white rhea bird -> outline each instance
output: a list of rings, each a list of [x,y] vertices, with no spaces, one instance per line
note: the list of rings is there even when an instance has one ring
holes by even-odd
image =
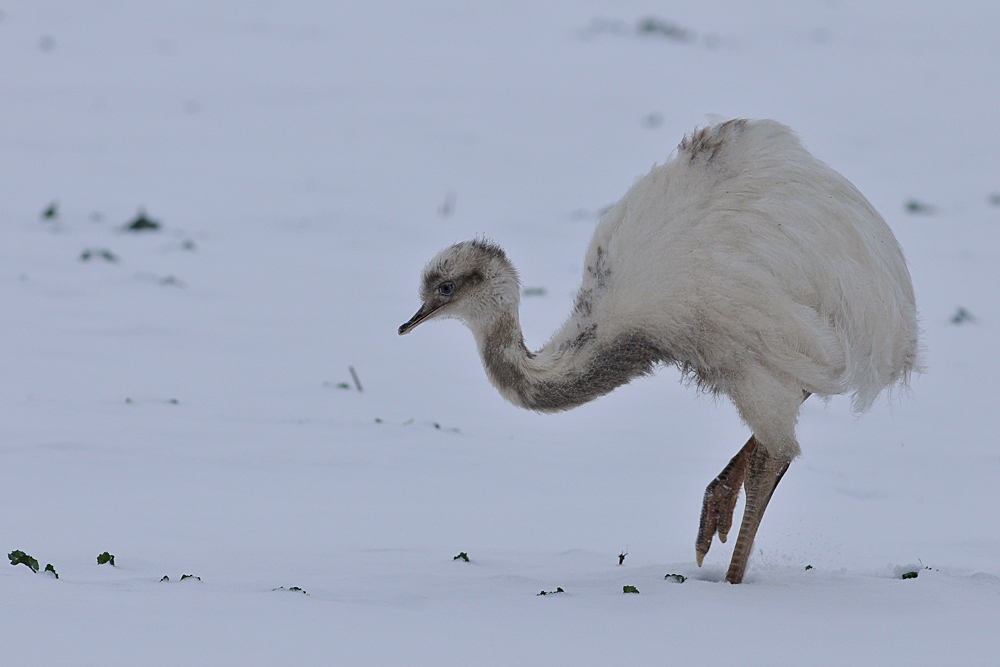
[[[852,394],[854,411],[865,412],[885,388],[908,382],[911,371],[919,371],[917,316],[913,288],[901,248],[881,216],[849,181],[807,152],[788,128],[774,121],[732,120],[685,136],[672,159],[643,176],[600,221],[587,252],[583,280],[570,318],[541,349],[531,353],[525,345],[519,321],[519,277],[501,247],[482,239],[458,243],[435,256],[423,270],[420,310],[398,330],[401,335],[430,318],[459,318],[473,331],[488,378],[504,397],[517,406],[543,412],[565,411],[597,398],[663,364],[673,364],[705,390],[729,396],[753,435],[706,490],[695,553],[700,566],[716,532],[725,543],[740,487],[745,486],[747,504],[726,580],[741,583],[757,529],[773,490],[800,449],[794,432],[800,405],[810,395]]]

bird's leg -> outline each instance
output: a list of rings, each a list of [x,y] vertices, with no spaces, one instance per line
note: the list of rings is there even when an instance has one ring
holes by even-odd
[[[725,543],[733,521],[733,513],[741,485],[747,489],[747,501],[739,535],[727,577],[728,582],[738,583],[742,580],[758,526],[774,489],[789,466],[790,461],[776,462],[763,447],[759,447],[756,437],[752,436],[717,477],[706,488],[696,544],[696,557],[699,568],[710,548],[714,535],[718,532],[720,541]],[[812,393],[802,390],[804,402]]]
[[[750,458],[757,448],[757,441],[752,435],[747,442],[713,481],[707,486],[704,497],[696,546],[696,557],[699,568],[711,546],[714,535],[718,532],[720,541],[725,543],[732,524],[734,509]]]
[[[773,457],[764,446],[757,446],[751,456],[747,467],[744,485],[746,490],[746,501],[741,526],[726,579],[729,583],[738,584],[742,581],[760,522],[774,490],[789,466],[790,459],[784,460]]]

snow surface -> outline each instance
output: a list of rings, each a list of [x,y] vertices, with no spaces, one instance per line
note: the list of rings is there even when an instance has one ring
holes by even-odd
[[[1000,263],[1000,142],[1000,5],[993,0],[961,2],[551,2],[69,2],[13,0],[0,6],[0,466],[0,547],[52,563],[61,578],[0,563],[0,663],[12,665],[1000,665],[1000,544],[997,394]],[[416,310],[418,271],[443,245],[484,233],[501,243],[540,296],[525,297],[521,316],[529,346],[539,347],[569,312],[587,242],[599,214],[708,115],[778,118],[797,130],[814,153],[850,178],[884,214],[909,256],[931,369],[895,400],[855,419],[845,399],[806,402],[798,429],[803,452],[777,491],[761,528],[744,586],[723,582],[733,542],[715,545],[699,570],[693,546],[703,489],[748,437],[731,406],[693,393],[668,369],[570,413],[541,417],[506,405],[483,376],[470,334],[457,323],[426,325],[402,340],[395,329]],[[686,30],[686,40],[636,33],[635,24],[652,15]],[[141,207],[164,226],[159,232],[122,232]],[[104,550],[116,555],[116,567],[95,563]],[[905,210],[911,199],[934,208],[919,214]],[[951,323],[959,306],[976,319]],[[39,216],[55,200],[57,217]]]

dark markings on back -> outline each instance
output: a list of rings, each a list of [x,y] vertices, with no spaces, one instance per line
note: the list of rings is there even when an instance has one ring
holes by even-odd
[[[611,274],[611,269],[608,265],[607,259],[602,247],[598,245],[597,252],[597,257],[596,266],[591,272],[597,280],[597,288],[602,289],[606,287],[609,281]]]
[[[589,343],[596,339],[597,331],[597,324],[595,323],[587,327],[582,329],[571,343],[570,345],[570,349],[579,350],[586,346]]]
[[[598,245],[597,250],[597,259],[594,265],[587,265],[587,273],[593,278],[596,286],[588,288],[580,288],[574,303],[574,312],[584,320],[591,317],[596,296],[595,292],[605,289],[609,284],[612,272],[603,248]]]
[[[576,298],[574,305],[574,311],[584,318],[589,318],[592,313],[592,290],[586,289],[581,289]]]
[[[678,147],[679,152],[687,152],[692,160],[700,157],[705,157],[706,161],[712,161],[726,142],[739,135],[744,129],[748,121],[744,119],[734,119],[720,125],[698,129],[683,139]]]

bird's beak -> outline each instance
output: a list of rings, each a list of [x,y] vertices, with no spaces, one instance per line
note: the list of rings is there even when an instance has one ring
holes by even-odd
[[[437,310],[437,306],[429,306],[425,302],[410,320],[400,326],[398,330],[398,335],[404,335],[423,321],[428,318],[431,314]]]

